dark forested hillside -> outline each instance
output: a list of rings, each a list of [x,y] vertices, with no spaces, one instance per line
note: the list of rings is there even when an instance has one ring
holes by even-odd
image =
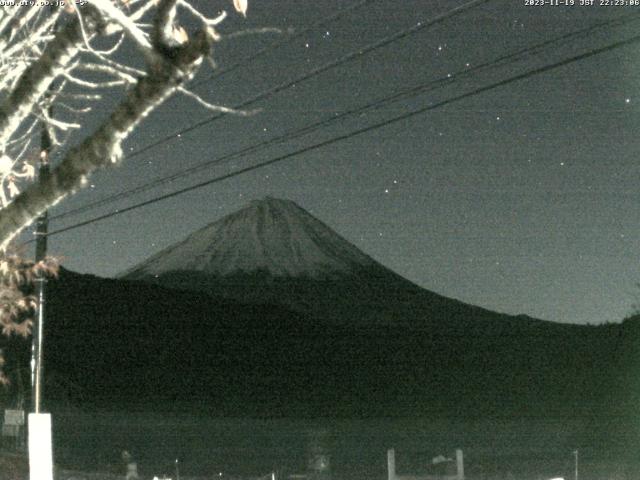
[[[303,416],[508,415],[544,415],[554,412],[562,415],[598,417],[611,412],[624,413],[636,390],[626,388],[638,359],[636,323],[595,327],[564,325],[484,312],[482,319],[458,317],[448,323],[446,316],[418,325],[352,325],[327,322],[273,305],[244,304],[195,292],[173,290],[156,285],[105,279],[63,271],[59,280],[50,282],[50,298],[46,334],[47,398],[52,407],[65,406],[160,410],[180,408],[204,411],[217,415]]]

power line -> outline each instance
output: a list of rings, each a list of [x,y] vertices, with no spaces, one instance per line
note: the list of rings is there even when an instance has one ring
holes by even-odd
[[[494,0],[472,0],[464,4],[449,10],[425,22],[419,22],[415,25],[400,31],[359,49],[309,71],[292,80],[288,80],[250,98],[232,107],[234,109],[242,109],[252,104],[269,97],[327,71],[362,56],[416,33],[428,27],[435,25],[455,16]],[[185,134],[211,123],[225,116],[225,114],[219,113],[173,133],[147,145],[125,156],[125,159],[134,157],[174,139],[179,135]]]
[[[124,192],[120,192],[51,217],[52,220],[75,215],[121,199],[146,191],[155,187],[195,173],[238,157],[242,157],[272,145],[292,140],[325,126],[342,120],[349,116],[380,108],[385,105],[415,96],[437,88],[450,85],[458,80],[492,68],[501,67],[520,60],[525,56],[543,51],[547,47],[551,45],[555,47],[561,41],[573,40],[578,37],[586,35],[596,30],[606,27],[623,25],[638,20],[640,13],[627,17],[622,17],[603,22],[541,42],[533,46],[527,47],[472,67],[454,73],[386,97],[327,118],[299,129],[289,131],[255,145],[250,146],[169,175],[152,181]]]
[[[246,173],[250,172],[323,147],[414,117],[418,115],[482,93],[562,67],[612,50],[640,42],[640,35],[599,48],[541,67],[495,82],[489,85],[477,88],[468,92],[380,122],[353,131],[300,149],[248,167],[166,194],[154,198],[134,205],[50,232],[49,236],[59,234],[155,203]],[[32,243],[32,239],[24,243]]]
[[[310,26],[301,31],[290,34],[283,40],[276,42],[261,49],[241,61],[213,72],[208,78],[196,82],[191,85],[192,88],[196,88],[212,80],[217,79],[228,73],[248,64],[262,56],[270,52],[288,44],[306,34],[327,23],[332,22],[349,13],[363,6],[377,0],[361,0],[338,12],[328,16],[314,23]]]

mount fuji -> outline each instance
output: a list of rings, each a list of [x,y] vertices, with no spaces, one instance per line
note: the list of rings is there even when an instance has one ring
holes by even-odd
[[[570,325],[492,312],[423,289],[378,263],[293,202],[268,197],[207,226],[138,265],[118,279],[106,279],[62,270],[58,279],[49,282],[48,321],[46,325],[48,377],[71,387],[49,386],[50,395],[67,391],[69,399],[80,395],[100,405],[135,408],[135,402],[165,408],[199,409],[204,405],[223,415],[314,415],[337,416],[399,415],[518,414],[545,415],[552,410],[563,414],[610,417],[612,406],[626,412],[627,405],[637,405],[640,390],[628,389],[640,363],[637,346],[640,335],[640,320],[603,326]],[[23,346],[24,365],[28,365],[29,347]]]
[[[328,392],[346,396],[330,405],[361,405],[352,398],[370,398],[375,405],[397,404],[401,399],[428,408],[460,409],[469,411],[532,408],[545,409],[562,405],[576,412],[603,402],[602,392],[611,392],[609,375],[620,358],[617,327],[599,329],[497,313],[434,293],[418,286],[375,261],[294,202],[269,197],[255,202],[197,231],[126,272],[119,280],[130,285],[127,289],[156,287],[200,298],[202,303],[212,299],[253,307],[254,316],[249,331],[235,321],[241,331],[263,332],[246,345],[246,351],[258,351],[257,338],[270,339],[264,351],[282,347],[282,359],[303,358],[307,374],[285,359],[280,365],[281,371],[296,370],[287,377],[304,386],[312,378],[333,385],[311,390],[319,398],[327,398]],[[260,313],[275,308],[279,313],[270,319]]]
[[[190,271],[219,276],[261,272],[277,277],[296,277],[305,276],[316,279],[329,278],[339,275],[354,273],[365,268],[384,268],[292,201],[269,198],[253,201],[246,207],[189,235],[186,239],[161,251],[126,274],[126,278],[137,278],[160,275],[178,271]]]
[[[419,325],[449,323],[462,320],[494,319],[497,314],[437,294],[419,287],[375,261],[322,222],[292,201],[268,197],[261,200],[252,201],[249,205],[191,234],[182,241],[163,250],[123,274],[121,279],[136,280],[189,291],[203,291],[218,297],[259,304],[278,304],[297,312],[341,324],[358,325]],[[522,316],[517,318],[520,324],[535,321]],[[504,319],[515,319],[505,315]]]

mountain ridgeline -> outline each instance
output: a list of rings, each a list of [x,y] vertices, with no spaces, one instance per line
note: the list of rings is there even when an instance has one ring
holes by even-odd
[[[279,304],[297,312],[340,325],[369,327],[375,325],[442,328],[485,329],[484,319],[493,324],[498,314],[444,297],[419,287],[388,269],[362,252],[323,223],[293,202],[268,197],[263,200],[251,202],[247,207],[195,232],[182,241],[163,250],[123,274],[122,279],[137,280],[190,291],[199,291],[247,303],[262,304]],[[500,316],[503,322],[496,328],[507,328],[514,319],[518,326],[540,324],[538,320]]]
[[[379,264],[294,203],[267,197],[192,234],[183,241],[156,254],[118,279],[104,279],[62,270],[59,280],[51,281],[47,341],[48,398],[51,405],[93,405],[100,408],[187,409],[223,416],[478,416],[494,415],[582,417],[599,431],[606,432],[615,420],[631,415],[640,387],[634,373],[640,365],[638,321],[598,326],[570,325],[496,313],[424,290]]]

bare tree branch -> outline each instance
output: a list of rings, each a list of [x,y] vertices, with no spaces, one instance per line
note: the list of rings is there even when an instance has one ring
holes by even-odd
[[[17,86],[3,102],[0,106],[0,148],[4,145],[19,127],[22,121],[32,111],[34,106],[44,94],[53,80],[64,71],[64,67],[70,62],[79,50],[78,44],[82,41],[82,32],[80,20],[75,19],[57,33],[55,37],[49,44],[38,61],[34,63],[23,73]],[[89,8],[85,27],[97,32],[105,26],[104,19]]]
[[[13,237],[46,209],[77,189],[81,187],[89,174],[96,170],[118,162],[121,157],[121,144],[138,123],[188,79],[192,77],[210,49],[210,42],[205,33],[201,33],[183,47],[172,49],[172,54],[150,65],[148,75],[138,80],[135,86],[102,126],[79,146],[71,150],[54,170],[45,182],[31,185],[1,212],[0,219],[0,248],[5,248]]]
[[[152,54],[152,48],[145,33],[139,29],[135,22],[130,19],[123,11],[113,5],[110,0],[92,0],[91,3],[109,20],[120,26],[127,36],[134,41],[145,57],[147,57]]]
[[[10,241],[44,211],[83,186],[91,172],[117,164],[122,159],[122,143],[148,114],[176,91],[186,95],[205,108],[227,113],[250,114],[222,107],[188,90],[186,84],[210,55],[211,43],[220,39],[214,28],[226,17],[225,11],[210,18],[185,0],[91,0],[84,6],[69,4],[71,9],[0,5],[0,332],[9,335],[29,335],[35,300],[24,294],[22,288],[32,282],[34,275],[55,273],[57,266],[50,258],[38,263],[25,261],[18,255],[8,253]],[[85,122],[82,116],[102,99],[95,91],[102,88],[123,88],[124,96],[100,127],[74,147],[66,150],[71,130],[78,131]],[[61,160],[54,166],[50,174],[37,183],[32,183],[36,161],[48,162],[48,149],[52,144],[60,147]],[[183,13],[200,25],[200,29],[191,39],[179,21]],[[140,52],[143,61],[117,55],[125,44],[132,44]],[[33,152],[40,126],[46,131],[49,139],[39,152]],[[233,0],[235,9],[245,16],[247,0]],[[8,381],[2,370],[3,358],[0,350],[0,384]],[[152,23],[144,17],[155,9],[155,17]],[[106,46],[114,33],[119,34],[114,44]]]

